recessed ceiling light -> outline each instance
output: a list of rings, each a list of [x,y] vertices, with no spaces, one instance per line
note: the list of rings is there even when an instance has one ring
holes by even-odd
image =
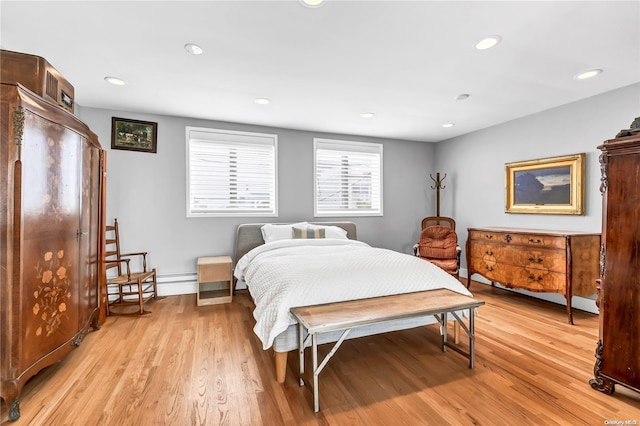
[[[454,124],[456,123],[446,123],[441,125],[443,126],[441,127],[446,128],[450,128],[456,125]]]
[[[457,96],[456,97],[455,99],[459,101],[468,99],[471,96],[468,94],[461,94]]]
[[[583,80],[592,78],[602,73],[604,71],[601,69],[594,69],[586,71],[585,71],[575,75],[573,78],[576,80]]]
[[[265,98],[257,98],[253,101],[257,104],[264,105],[270,104],[271,101],[269,99]]]
[[[375,113],[371,112],[368,112],[360,114],[360,117],[365,118],[371,118],[375,116]]]
[[[195,55],[199,55],[203,53],[203,49],[199,46],[195,44],[191,43],[189,43],[184,45],[185,50],[189,53]]]
[[[489,36],[484,38],[475,44],[474,47],[479,50],[484,50],[489,49],[493,47],[499,43],[501,41],[501,37],[497,35],[492,35],[494,36]]]
[[[108,77],[104,77],[104,80],[109,83],[113,85],[122,86],[126,84],[122,79],[116,77],[110,76],[106,76]]]
[[[312,8],[316,8],[321,6],[324,4],[324,0],[299,0],[301,4],[307,7]]]

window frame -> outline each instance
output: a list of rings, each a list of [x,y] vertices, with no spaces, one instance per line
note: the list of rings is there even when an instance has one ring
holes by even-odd
[[[220,217],[278,217],[278,138],[277,134],[262,133],[200,127],[186,126],[185,131],[186,159],[186,218]],[[204,212],[203,213],[193,212],[191,208],[191,140],[206,141],[214,143],[217,141],[227,144],[235,142],[239,144],[260,144],[273,146],[273,208],[270,212],[258,211],[253,212],[247,211],[240,212],[226,211]],[[261,139],[265,140],[261,142],[256,142]],[[266,142],[271,139],[271,143]]]
[[[361,217],[384,216],[383,205],[384,207],[383,188],[383,144],[379,143],[362,142],[319,138],[314,138],[313,143],[313,174],[314,196],[314,217]],[[379,209],[376,211],[368,211],[357,209],[351,209],[335,211],[320,212],[318,200],[318,149],[330,149],[356,153],[357,152],[366,152],[379,154]]]

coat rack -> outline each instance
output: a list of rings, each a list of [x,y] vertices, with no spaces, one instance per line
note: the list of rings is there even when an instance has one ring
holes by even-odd
[[[430,178],[434,181],[435,186],[431,186],[431,189],[435,189],[436,191],[436,216],[440,216],[440,190],[446,188],[443,184],[442,186],[442,182],[446,177],[446,172],[444,175],[441,180],[440,175],[440,174],[438,171],[435,178],[430,174]]]

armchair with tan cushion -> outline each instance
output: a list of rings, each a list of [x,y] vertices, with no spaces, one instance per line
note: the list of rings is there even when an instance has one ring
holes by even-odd
[[[415,255],[434,264],[459,279],[461,249],[458,244],[458,239],[455,230],[455,222],[452,218],[436,217],[429,217],[422,221],[423,227],[420,237],[419,243],[414,245],[414,255]]]

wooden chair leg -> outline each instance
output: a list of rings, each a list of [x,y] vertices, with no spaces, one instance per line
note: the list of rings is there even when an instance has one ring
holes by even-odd
[[[145,313],[144,308],[143,289],[143,285],[142,281],[139,279],[137,280],[138,292],[139,301],[140,313],[141,315]]]
[[[157,300],[158,296],[157,289],[157,279],[156,270],[157,269],[153,268],[153,283],[154,297],[153,295],[154,300]]]

